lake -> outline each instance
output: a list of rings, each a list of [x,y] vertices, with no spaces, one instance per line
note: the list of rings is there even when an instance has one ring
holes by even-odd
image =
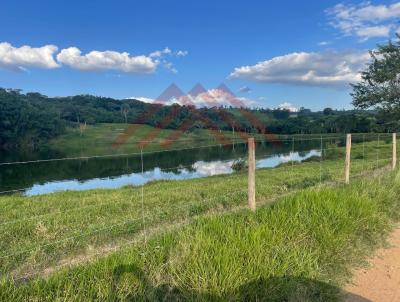
[[[234,145],[212,146],[189,149],[158,152],[143,152],[143,173],[140,154],[115,156],[111,157],[43,162],[0,166],[0,191],[21,190],[23,194],[30,196],[44,194],[66,190],[84,190],[100,188],[116,188],[128,185],[141,185],[154,180],[177,180],[233,173],[232,165],[237,159],[247,159],[247,144],[242,143]],[[257,168],[271,168],[288,161],[300,161],[313,156],[320,156],[320,142],[315,141],[296,141],[294,150],[291,141],[279,143],[257,142],[256,147],[256,162]],[[31,154],[32,159],[62,158],[68,155],[42,151],[37,154]],[[30,160],[30,156],[26,154],[22,155],[1,154],[1,162],[6,162],[18,160]]]

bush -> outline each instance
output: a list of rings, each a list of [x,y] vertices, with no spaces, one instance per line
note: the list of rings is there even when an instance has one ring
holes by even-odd
[[[246,160],[241,158],[236,160],[232,163],[231,168],[234,170],[232,171],[238,172],[245,171],[248,167],[247,161]]]

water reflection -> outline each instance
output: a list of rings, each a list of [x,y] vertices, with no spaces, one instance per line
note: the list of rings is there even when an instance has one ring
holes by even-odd
[[[228,174],[233,172],[232,168],[233,160],[224,162],[223,161],[205,162],[201,161],[194,164],[193,167],[199,175],[206,176],[210,176],[222,174]]]
[[[232,173],[232,163],[239,159],[246,159],[248,155],[247,144],[240,144],[221,146],[207,146],[185,150],[169,150],[162,152],[148,152],[144,154],[144,173],[142,174],[142,165],[140,156],[136,155],[86,159],[82,160],[73,160],[32,163],[21,165],[8,165],[0,167],[0,191],[16,190],[23,189],[26,195],[35,195],[64,190],[84,190],[98,188],[116,188],[126,185],[140,185],[150,181],[163,179],[176,180]],[[283,142],[279,144],[275,144],[265,141],[257,143],[256,148],[257,168],[273,167],[285,162],[293,160],[300,160],[319,155],[320,141],[296,141],[294,150],[291,142]],[[39,154],[32,154],[12,155],[22,157],[26,160],[30,160],[67,157],[69,154],[56,154],[43,152]],[[11,161],[11,157],[0,154],[0,162]]]
[[[292,161],[301,161],[309,158],[315,156],[320,156],[321,152],[318,150],[311,150],[307,152],[291,152],[287,154],[281,154],[262,159],[256,160],[256,164],[258,168],[268,168],[275,167],[282,163],[286,163]]]
[[[209,161],[200,160],[188,167],[177,167],[173,169],[163,169],[159,167],[144,171],[144,173],[138,172],[117,176],[101,178],[95,178],[82,181],[76,180],[52,181],[41,184],[35,184],[30,188],[25,191],[25,195],[37,195],[66,190],[85,190],[99,188],[117,188],[128,185],[141,185],[153,180],[178,180],[204,177],[223,174],[229,174],[233,172],[232,166],[234,159],[223,161],[219,160]],[[320,156],[320,152],[316,150],[312,150],[304,152],[292,152],[284,154],[278,154],[260,157],[256,161],[257,168],[269,168],[274,167],[282,163],[292,161],[300,161],[313,156]]]

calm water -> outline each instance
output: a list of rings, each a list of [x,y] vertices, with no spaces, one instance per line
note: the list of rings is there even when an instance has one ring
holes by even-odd
[[[124,156],[108,158],[98,158],[83,160],[75,160],[33,163],[21,165],[0,166],[0,191],[23,189],[25,195],[36,195],[65,190],[83,190],[99,188],[116,188],[127,185],[140,185],[155,180],[174,180],[203,177],[214,175],[233,173],[232,164],[235,160],[242,158],[247,159],[247,144],[235,144],[237,145],[207,147],[194,149],[143,154],[143,174],[140,156]],[[299,161],[314,156],[320,155],[318,142],[307,141],[309,142],[296,142],[295,151],[292,151],[292,143],[288,142],[279,144],[257,143],[256,148],[256,163],[258,168],[273,167],[291,160]],[[33,159],[63,157],[63,154],[54,154],[49,151],[32,155]],[[18,157],[7,155],[1,155],[1,162],[10,161],[10,157],[14,159],[31,159],[25,154]]]

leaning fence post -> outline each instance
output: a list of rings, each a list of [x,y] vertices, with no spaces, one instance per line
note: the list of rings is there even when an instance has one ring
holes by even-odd
[[[254,211],[256,210],[255,191],[255,145],[254,138],[248,138],[248,200],[249,208]]]
[[[350,183],[350,169],[351,153],[351,149],[352,139],[351,134],[347,134],[346,145],[346,150],[345,169],[345,183],[348,184]]]
[[[393,149],[392,160],[392,170],[394,171],[396,169],[397,161],[397,134],[395,133],[393,133],[393,141],[392,145]]]

